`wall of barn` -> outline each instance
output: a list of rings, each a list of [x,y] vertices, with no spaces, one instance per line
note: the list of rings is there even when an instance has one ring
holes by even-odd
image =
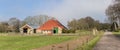
[[[26,34],[33,34],[34,33],[34,29],[28,29]],[[20,28],[20,33],[24,34],[24,33],[23,30],[24,32],[23,28]]]
[[[58,27],[58,34],[62,34],[62,28]]]

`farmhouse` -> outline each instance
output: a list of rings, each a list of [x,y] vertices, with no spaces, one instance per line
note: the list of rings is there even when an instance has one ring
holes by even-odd
[[[29,34],[36,33],[36,30],[37,26],[32,26],[27,24],[25,25],[20,28],[20,32],[23,33]]]
[[[55,19],[50,19],[52,20],[49,20],[42,25],[37,29],[37,32],[45,34],[61,34],[63,29],[65,29],[65,28],[59,21]]]

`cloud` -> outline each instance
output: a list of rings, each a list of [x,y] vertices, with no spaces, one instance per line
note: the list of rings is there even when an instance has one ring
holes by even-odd
[[[61,4],[61,5],[58,6],[53,9],[55,10],[52,10],[49,12],[47,14],[55,17],[62,22],[65,23],[70,20],[74,18],[79,19],[77,18],[81,18],[87,16],[91,16],[96,19],[103,21],[104,20],[100,20],[104,18],[105,18],[105,13],[104,15],[105,10],[111,2],[111,0],[63,0]]]

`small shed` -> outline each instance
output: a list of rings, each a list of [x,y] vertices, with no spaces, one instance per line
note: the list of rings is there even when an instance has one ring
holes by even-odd
[[[37,26],[33,26],[28,24],[26,24],[20,28],[20,31],[21,33],[30,34],[36,33],[36,30]]]
[[[42,25],[37,29],[37,33],[38,32],[45,34],[61,34],[63,29],[66,29],[59,21],[55,19],[50,19],[52,20],[49,20]]]

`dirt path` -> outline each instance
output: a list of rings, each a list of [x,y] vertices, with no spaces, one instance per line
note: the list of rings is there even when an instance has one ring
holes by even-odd
[[[96,45],[93,50],[120,50],[120,39],[117,38],[119,37],[117,37],[110,32],[105,32],[105,33],[98,43]]]
[[[91,37],[89,36],[85,36],[78,38],[78,39],[65,42],[59,44],[55,44],[43,47],[35,49],[32,50],[73,50],[77,48],[79,46],[84,42],[88,40],[85,40]]]

